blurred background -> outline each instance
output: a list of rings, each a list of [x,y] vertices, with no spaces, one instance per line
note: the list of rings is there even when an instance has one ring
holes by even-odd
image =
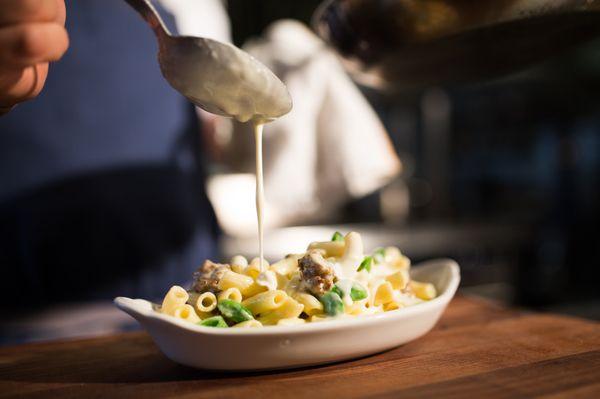
[[[396,244],[414,263],[436,257],[454,257],[462,267],[461,292],[531,309],[563,313],[600,320],[600,230],[600,39],[586,40],[546,60],[511,73],[471,82],[443,82],[394,88],[346,73],[349,65],[308,28],[320,1],[228,0],[217,12],[222,18],[211,33],[247,50],[275,71],[289,87],[295,106],[291,114],[265,127],[265,166],[267,207],[266,258],[271,261],[291,252],[302,251],[309,242],[328,239],[335,230],[361,232],[367,248]],[[214,209],[215,251],[210,255],[224,261],[237,253],[253,258],[257,254],[252,139],[243,126],[196,111],[200,133],[196,142],[203,173],[202,184]],[[71,336],[92,335],[135,328],[135,324],[111,308],[109,295],[84,300],[71,297],[41,308],[4,318],[1,331],[3,344]],[[195,32],[195,20],[179,21],[169,17],[173,1],[164,1],[160,10],[175,30]],[[159,289],[181,281],[164,274]],[[204,260],[191,258],[187,267],[190,271]]]

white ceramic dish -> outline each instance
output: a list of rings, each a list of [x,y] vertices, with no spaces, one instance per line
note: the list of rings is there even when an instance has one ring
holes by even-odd
[[[387,350],[414,340],[431,330],[456,292],[460,279],[459,266],[453,260],[441,259],[426,262],[411,269],[411,276],[417,280],[434,283],[440,295],[433,300],[406,308],[379,314],[293,326],[278,326],[244,329],[222,329],[203,327],[156,312],[147,300],[118,297],[114,301],[118,307],[133,317],[147,330],[164,354],[173,361],[197,368],[221,370],[258,370],[301,367],[351,359]]]

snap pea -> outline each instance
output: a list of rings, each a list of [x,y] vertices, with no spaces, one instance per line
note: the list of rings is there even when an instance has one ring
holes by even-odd
[[[203,320],[198,323],[197,324],[208,327],[223,328],[228,328],[228,326],[222,316],[215,316]]]
[[[368,294],[365,288],[361,285],[357,283],[354,283],[351,289],[350,296],[353,301],[356,301],[364,299],[368,297]]]
[[[343,302],[341,298],[337,293],[330,291],[323,295],[320,299],[323,305],[324,310],[327,315],[332,316],[336,316],[344,312],[344,306]]]
[[[367,298],[368,294],[365,288],[361,284],[354,282],[352,285],[349,295],[352,301],[356,301],[361,300]],[[335,285],[330,292],[337,294],[340,298],[344,298],[346,294],[338,285]]]
[[[344,296],[344,293],[342,291],[339,287],[340,286],[336,285],[331,289],[331,292],[336,294],[341,298],[345,297]]]
[[[336,242],[342,242],[344,241],[344,237],[340,232],[336,231],[333,235],[331,241]]]
[[[246,307],[239,303],[229,299],[223,299],[218,302],[218,308],[221,313],[224,317],[237,323],[253,319],[252,313]]]
[[[361,263],[357,271],[367,270],[369,273],[371,270],[372,265],[373,261],[373,258],[370,256],[366,256]]]

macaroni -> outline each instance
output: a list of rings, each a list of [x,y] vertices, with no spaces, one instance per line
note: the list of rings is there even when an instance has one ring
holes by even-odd
[[[360,234],[352,232],[344,236],[337,232],[330,241],[312,242],[305,253],[290,255],[270,265],[267,261],[260,262],[257,257],[249,263],[245,257],[239,255],[232,258],[229,264],[217,264],[207,260],[194,275],[195,281],[190,292],[179,286],[172,286],[164,298],[159,312],[203,326],[213,328],[256,328],[266,326],[292,326],[329,320],[340,317],[354,317],[398,310],[433,299],[437,296],[436,287],[431,283],[415,281],[410,278],[410,260],[396,247],[379,248],[366,254]]]
[[[231,287],[219,293],[218,297],[217,297],[219,301],[223,300],[224,299],[228,299],[232,300],[236,302],[242,302],[243,297],[239,289],[234,287]]]
[[[200,321],[200,317],[196,313],[194,309],[191,305],[187,304],[183,304],[175,308],[173,312],[173,317],[180,318],[193,323],[196,323]]]
[[[246,258],[240,255],[237,255],[232,258],[230,262],[232,270],[237,273],[243,274],[244,269],[248,266],[248,262]]]
[[[304,306],[292,298],[288,296],[285,302],[281,306],[276,309],[265,314],[259,317],[259,321],[264,325],[275,325],[279,320],[283,319],[296,318],[300,316],[303,310]]]
[[[274,310],[280,307],[284,304],[288,297],[288,295],[284,291],[278,290],[273,291],[268,291],[257,294],[243,301],[242,304],[247,308],[254,314],[262,314],[266,312]]]
[[[214,293],[210,292],[205,292],[201,294],[193,292],[189,293],[189,298],[188,302],[192,304],[197,312],[203,313],[207,313],[213,311],[217,306],[217,298]]]
[[[176,308],[184,304],[188,301],[189,295],[182,287],[178,286],[173,286],[168,292],[164,298],[162,304],[161,309],[162,313],[173,315]]]

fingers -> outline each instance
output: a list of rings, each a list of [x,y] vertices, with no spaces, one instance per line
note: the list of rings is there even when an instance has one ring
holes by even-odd
[[[68,47],[69,41],[67,33],[64,27],[66,15],[64,0],[0,0],[0,115],[8,113],[15,104],[32,98],[38,95],[44,86],[48,71],[48,62],[59,60]]]
[[[48,71],[48,64],[44,63],[33,66],[0,74],[0,106],[6,114],[12,106],[16,104],[33,98],[40,93],[44,85]],[[3,112],[0,109],[0,114]]]
[[[59,22],[64,16],[60,13],[64,13],[64,0],[0,0],[0,26],[25,23],[30,22]]]
[[[61,26],[65,26],[66,14],[66,8],[64,0],[54,0],[56,4],[57,10],[55,21],[61,25]]]
[[[22,68],[38,64],[38,63],[58,60],[64,54],[68,47],[69,41],[65,28],[55,23],[33,23],[31,24],[21,24],[0,28],[0,70]]]

